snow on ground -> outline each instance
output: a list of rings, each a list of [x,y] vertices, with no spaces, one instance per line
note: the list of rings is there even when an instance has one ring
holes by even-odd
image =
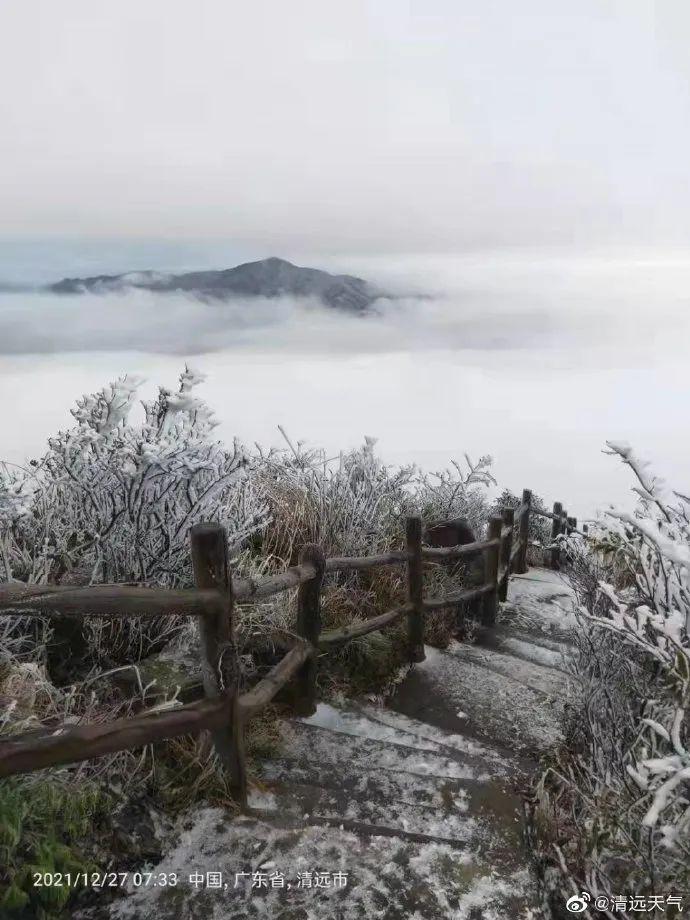
[[[505,613],[510,613],[513,623],[518,626],[525,625],[543,633],[565,637],[575,628],[577,623],[574,611],[574,595],[566,580],[557,572],[547,569],[530,569],[526,575],[511,576],[508,601]]]
[[[382,707],[360,706],[355,713],[338,709],[325,703],[319,703],[315,715],[301,720],[305,724],[329,729],[351,735],[429,751],[440,752],[447,748],[492,762],[496,769],[505,768],[505,760],[492,748],[458,734],[448,733],[426,723]]]
[[[516,748],[529,754],[560,740],[562,727],[561,703],[564,697],[557,690],[565,684],[556,676],[541,674],[520,660],[482,649],[469,651],[467,646],[454,645],[444,651],[428,648],[426,660],[418,666],[415,690],[424,698],[431,698],[442,692],[455,711],[461,704],[467,715],[467,727],[477,731],[481,737],[492,737],[504,748]]]
[[[320,704],[313,716],[283,723],[284,744],[278,757],[258,765],[248,800],[253,813],[238,818],[221,809],[203,808],[189,814],[179,823],[176,840],[154,872],[178,874],[178,884],[133,890],[115,904],[77,913],[78,920],[133,920],[154,915],[158,920],[261,920],[359,920],[363,917],[381,920],[535,920],[540,917],[521,828],[521,802],[513,787],[535,763],[531,757],[560,738],[567,677],[563,669],[572,624],[570,592],[556,573],[535,571],[514,579],[497,629],[479,633],[477,645],[454,643],[445,650],[426,648],[426,660],[412,668],[388,706]],[[221,873],[219,887],[208,886],[206,873]]]
[[[512,637],[504,637],[501,642],[501,649],[511,653],[517,657],[553,668],[563,669],[567,660],[565,651],[562,647],[559,651],[550,648],[546,648],[524,640]]]
[[[298,723],[285,726],[285,757],[295,763],[295,768],[309,774],[314,768],[332,770],[342,764],[343,751],[347,751],[347,767],[360,773],[386,771],[424,777],[429,776],[468,780],[485,780],[493,776],[492,764],[484,762],[480,756],[459,759],[439,746],[434,747],[432,742],[424,742],[424,748],[418,744],[404,745],[399,742],[386,742],[360,735],[348,734],[345,742],[341,736],[345,734]]]
[[[250,788],[248,791],[247,802],[250,808],[254,809],[275,810],[278,806],[278,802],[276,796],[268,790],[256,788]]]
[[[513,577],[510,582],[508,601],[503,605],[497,629],[479,630],[475,644],[453,643],[445,650],[426,647],[426,659],[414,668],[393,701],[395,708],[407,715],[443,728],[490,741],[493,747],[534,757],[547,745],[555,744],[562,736],[564,702],[573,691],[566,672],[572,633],[576,620],[573,610],[574,598],[571,590],[559,573],[547,570],[531,569],[528,575]]]
[[[361,715],[359,711],[337,710],[320,705],[315,716],[286,726],[284,746],[280,758],[261,764],[259,776],[261,783],[277,791],[282,802],[288,801],[292,811],[332,819],[340,817],[357,824],[457,842],[485,837],[484,824],[468,813],[472,796],[477,789],[506,776],[509,767],[502,759],[482,746],[470,745],[476,750],[470,755],[448,744],[443,744],[443,733],[428,727],[435,739],[422,739],[419,734],[420,724],[394,715],[399,724],[393,728]],[[400,725],[407,725],[414,732],[408,736]],[[346,727],[348,731],[333,730],[327,726]]]
[[[309,826],[291,829],[279,829],[264,821],[242,818],[229,821],[221,809],[204,809],[190,814],[177,845],[156,868],[156,873],[178,873],[178,885],[131,890],[131,895],[113,906],[109,915],[114,920],[136,920],[155,916],[157,920],[238,920],[244,918],[281,918],[285,920],[352,920],[417,916],[429,920],[470,917],[469,909],[479,903],[488,908],[514,904],[518,910],[520,900],[532,896],[530,876],[522,870],[502,879],[477,864],[473,853],[438,843],[409,844],[397,838],[359,835],[339,828]],[[205,883],[196,887],[188,877],[221,872],[221,888],[209,888]],[[485,913],[483,917],[520,917],[517,913]],[[315,886],[316,873],[331,884]],[[304,887],[305,874],[312,873],[312,887]],[[336,874],[343,873],[345,885],[336,886]],[[251,887],[267,879],[268,887]]]

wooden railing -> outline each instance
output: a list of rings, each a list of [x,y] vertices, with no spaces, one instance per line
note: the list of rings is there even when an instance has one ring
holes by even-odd
[[[552,520],[551,540],[547,560],[549,567],[557,570],[560,566],[561,553],[558,539],[561,535],[568,536],[576,533],[586,538],[588,534],[588,529],[586,523],[581,531],[577,529],[577,518],[568,516],[566,511],[560,502],[555,502],[553,506],[553,512],[532,509],[532,513]]]
[[[81,587],[37,585],[14,582],[0,585],[0,615],[65,616],[154,616],[172,614],[198,617],[205,700],[162,711],[145,712],[126,719],[65,727],[41,737],[15,736],[0,745],[0,777],[81,761],[189,733],[210,730],[217,754],[228,773],[230,786],[241,807],[246,807],[246,777],[244,735],[247,721],[269,703],[282,688],[292,685],[294,711],[305,716],[315,710],[318,656],[332,648],[406,618],[409,661],[418,662],[424,659],[424,612],[480,600],[481,621],[488,626],[494,625],[499,601],[506,598],[510,573],[526,573],[530,513],[531,493],[525,489],[519,509],[503,509],[501,516],[490,517],[487,540],[450,547],[423,546],[421,518],[407,518],[405,550],[373,556],[325,558],[320,548],[312,543],[302,548],[297,565],[280,574],[258,580],[233,578],[228,567],[226,532],[218,524],[200,524],[191,529],[191,551],[196,587],[186,591],[113,584]],[[234,608],[237,603],[263,598],[297,587],[297,636],[291,649],[256,686],[240,695],[234,645]],[[399,565],[407,567],[407,602],[365,621],[321,633],[321,589],[326,572],[353,571]],[[482,554],[484,561],[484,580],[481,585],[430,599],[423,595],[423,563],[466,559]],[[552,515],[554,536],[575,524],[557,504]]]

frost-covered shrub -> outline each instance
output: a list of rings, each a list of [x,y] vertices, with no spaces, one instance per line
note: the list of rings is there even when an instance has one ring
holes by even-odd
[[[581,622],[574,668],[582,689],[582,706],[574,712],[568,747],[542,779],[539,792],[541,826],[553,846],[562,873],[594,895],[684,893],[690,888],[690,500],[652,476],[628,445],[609,442],[609,448],[636,474],[639,505],[634,514],[611,510],[586,542],[577,536],[566,541],[571,578],[579,603]]]
[[[417,505],[425,521],[441,521],[465,516],[477,538],[481,536],[489,515],[489,509],[486,494],[486,488],[497,483],[490,471],[493,460],[489,455],[480,457],[475,465],[466,454],[467,471],[463,472],[461,465],[456,461],[451,461],[451,468],[426,475],[420,477],[416,494]]]
[[[464,515],[479,533],[486,519],[486,486],[492,483],[487,456],[463,472],[457,463],[441,473],[427,474],[413,466],[396,469],[385,466],[374,452],[375,438],[334,458],[286,438],[287,449],[248,453],[237,441],[229,449],[214,439],[214,415],[196,393],[201,376],[186,368],[176,393],[160,387],[158,395],[135,419],[135,405],[141,379],[125,376],[92,395],[83,396],[72,411],[76,425],[50,439],[47,453],[24,470],[0,466],[0,576],[35,583],[133,582],[174,587],[190,585],[192,577],[188,538],[189,528],[198,521],[218,520],[228,531],[234,571],[258,577],[296,562],[301,545],[317,542],[328,556],[375,553],[403,545],[405,516],[421,511],[426,521]],[[67,623],[43,621],[44,642],[61,664],[64,651],[108,668],[136,660],[157,649],[181,628],[180,621],[172,618],[88,619],[86,646]],[[331,578],[327,588],[351,588],[350,611],[367,617],[400,600],[404,587],[403,572],[391,569]],[[264,631],[284,625],[286,597],[247,616],[240,610],[240,628],[247,619],[254,637],[262,614]]]
[[[3,481],[0,502],[19,508],[5,524],[4,538],[6,575],[31,582],[58,582],[70,573],[88,581],[133,581],[173,586],[191,583],[188,528],[200,520],[219,520],[227,529],[232,543],[239,543],[265,523],[266,510],[256,497],[249,474],[250,459],[237,441],[230,449],[211,437],[216,423],[211,412],[194,391],[202,377],[187,369],[181,376],[177,393],[160,388],[157,400],[143,404],[144,418],[137,423],[129,418],[142,379],[123,377],[94,395],[83,397],[72,411],[77,425],[49,440],[49,450],[37,464],[31,481],[33,493],[27,500],[25,480],[20,484]]]
[[[528,566],[545,564],[545,548],[551,544],[551,521],[532,512],[529,519],[527,560]],[[503,507],[518,509],[522,503],[522,498],[517,496],[508,489],[504,489],[490,509],[490,515],[500,515]],[[535,511],[547,511],[543,500],[538,494],[532,493],[531,508]]]
[[[210,410],[194,391],[202,377],[186,368],[175,393],[161,387],[155,401],[143,403],[143,419],[133,420],[131,415],[141,378],[122,377],[95,394],[81,398],[72,412],[77,425],[49,440],[49,449],[30,471],[1,477],[0,502],[10,512],[2,517],[0,540],[5,577],[36,583],[136,582],[174,587],[192,584],[189,527],[200,521],[219,521],[227,528],[232,550],[266,523],[266,507],[258,498],[250,475],[252,460],[237,441],[229,449],[212,437],[216,423]],[[107,646],[111,661],[128,660],[135,648],[141,656],[177,626],[170,618],[151,620],[132,618],[118,621],[88,621],[93,650]]]
[[[420,475],[413,467],[392,470],[384,465],[374,453],[374,438],[366,438],[362,446],[329,460],[321,450],[305,450],[301,443],[294,444],[286,437],[288,449],[270,454],[257,477],[258,487],[268,503],[271,520],[261,537],[260,551],[264,560],[270,560],[277,569],[297,562],[300,547],[306,543],[316,542],[327,556],[356,556],[376,553],[404,544],[405,516],[415,511],[414,494]],[[362,572],[335,573],[327,577],[323,596],[323,627],[329,629],[372,616],[400,602],[405,590],[404,571],[398,567]],[[347,687],[376,689],[404,661],[405,643],[390,630],[387,635],[366,636],[354,646],[337,650],[331,657],[328,668],[321,669],[322,692],[328,693]],[[280,622],[280,616],[273,613],[272,622]]]
[[[364,445],[330,460],[320,450],[305,450],[301,442],[295,446],[288,440],[289,449],[270,453],[257,474],[257,486],[269,509],[270,522],[264,532],[261,551],[281,563],[295,562],[300,545],[311,542],[319,543],[326,555],[359,555],[382,550],[404,529],[403,518],[415,508],[410,490],[417,474],[413,467],[392,470],[381,463],[374,453],[375,438],[366,438]]]
[[[375,439],[367,438],[362,446],[330,460],[323,451],[305,449],[301,442],[295,444],[284,434],[288,447],[264,456],[264,465],[258,467],[255,476],[256,488],[268,505],[270,522],[253,543],[264,565],[278,569],[297,562],[300,546],[310,542],[318,542],[327,556],[355,556],[379,553],[404,546],[406,515],[421,513],[426,522],[459,515],[468,516],[479,534],[486,523],[486,488],[493,480],[489,472],[490,458],[483,458],[465,472],[456,464],[443,473],[428,474],[414,466],[391,468],[382,463],[374,451]],[[338,628],[354,620],[369,618],[405,600],[406,576],[403,567],[389,567],[361,572],[334,573],[325,580],[323,604],[324,628]],[[333,667],[343,664],[335,679],[342,684],[378,683],[406,660],[405,636],[389,629],[384,636],[365,637],[354,650],[342,649],[335,656]],[[445,645],[454,631],[453,616],[430,616],[428,640]],[[431,572],[426,589],[440,593],[449,586],[443,572]],[[253,645],[257,642],[257,618],[248,610],[240,612],[240,627],[247,623]],[[265,629],[285,620],[275,608],[264,622]],[[256,564],[256,558],[248,558],[243,564]],[[450,580],[457,588],[457,572]]]
[[[529,521],[528,538],[531,542],[546,546],[551,542],[551,522],[546,518],[531,514]],[[522,498],[517,496],[508,489],[504,489],[491,507],[490,515],[500,515],[502,508],[519,508],[522,504]],[[537,511],[546,511],[545,505],[543,500],[537,493],[532,493],[531,508]]]

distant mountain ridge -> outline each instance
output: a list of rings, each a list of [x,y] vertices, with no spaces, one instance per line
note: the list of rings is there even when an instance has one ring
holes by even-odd
[[[252,296],[272,298],[281,296],[316,297],[329,307],[359,313],[366,312],[378,298],[388,296],[360,278],[348,275],[334,275],[322,270],[297,266],[283,259],[273,257],[243,264],[225,270],[192,272],[180,274],[168,274],[152,271],[140,271],[114,275],[101,275],[83,278],[65,278],[46,289],[58,294],[103,293],[134,288],[166,292],[185,291],[202,297],[223,300],[238,296]]]

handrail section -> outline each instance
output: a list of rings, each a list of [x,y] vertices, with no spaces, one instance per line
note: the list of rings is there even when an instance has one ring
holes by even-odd
[[[14,736],[0,743],[0,777],[76,762],[142,746],[184,734],[210,730],[218,756],[229,775],[229,783],[241,807],[246,809],[246,772],[243,735],[248,719],[268,705],[280,691],[292,688],[292,703],[296,713],[309,714],[315,710],[317,660],[333,649],[406,618],[410,662],[423,660],[424,613],[478,600],[483,624],[493,625],[499,600],[504,599],[510,573],[523,574],[528,570],[527,555],[530,514],[537,514],[553,520],[552,537],[576,531],[576,523],[556,502],[553,514],[533,509],[531,491],[524,490],[521,505],[490,519],[488,539],[451,547],[424,547],[420,517],[408,518],[406,548],[372,556],[324,558],[319,547],[311,544],[303,548],[298,565],[263,579],[232,578],[228,565],[226,532],[217,524],[202,524],[191,528],[191,546],[196,588],[175,590],[135,585],[66,586],[36,585],[14,582],[0,585],[0,615],[16,614],[32,616],[152,616],[174,614],[199,618],[206,700],[166,709],[156,708],[124,719],[59,728],[37,738],[35,733]],[[234,604],[268,597],[297,587],[297,638],[290,649],[259,683],[240,695],[236,675],[223,654],[233,636]],[[324,574],[343,571],[362,571],[390,565],[404,565],[408,572],[408,601],[374,617],[325,632],[320,630],[321,591]],[[439,597],[423,597],[423,564],[470,558],[484,556],[483,584]],[[558,565],[558,548],[551,550],[551,565]]]

